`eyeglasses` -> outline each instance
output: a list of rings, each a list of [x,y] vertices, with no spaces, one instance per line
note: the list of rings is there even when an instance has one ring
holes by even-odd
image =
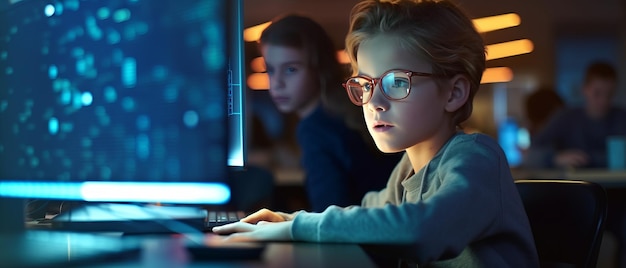
[[[434,75],[430,73],[416,72],[405,70],[390,70],[382,74],[382,76],[378,78],[372,78],[365,76],[357,76],[349,78],[346,82],[342,84],[346,90],[352,102],[358,106],[362,106],[370,101],[376,84],[380,84],[382,94],[389,100],[401,100],[405,98],[409,95],[411,87],[411,77],[416,76],[430,77]]]

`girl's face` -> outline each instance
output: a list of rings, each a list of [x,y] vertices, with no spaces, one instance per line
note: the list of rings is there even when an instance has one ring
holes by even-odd
[[[370,101],[363,106],[364,117],[369,131],[379,149],[384,152],[396,152],[413,148],[425,148],[438,150],[438,145],[449,138],[450,130],[450,116],[445,110],[447,99],[446,89],[439,89],[434,79],[430,77],[413,76],[409,95],[403,100],[389,100],[382,93],[378,82],[373,90]],[[401,47],[397,39],[386,35],[379,35],[361,44],[357,53],[357,59],[359,75],[377,78],[390,69],[402,69],[416,72],[431,73],[432,69],[430,64],[423,60],[419,56],[409,52]]]
[[[318,78],[312,70],[308,67],[306,55],[303,50],[290,47],[269,44],[263,46],[261,51],[265,60],[267,72],[269,76],[270,84],[270,88],[269,92],[275,104],[280,111],[286,113],[296,112],[300,117],[304,117],[311,113],[317,104],[320,97],[320,89],[318,85]]]

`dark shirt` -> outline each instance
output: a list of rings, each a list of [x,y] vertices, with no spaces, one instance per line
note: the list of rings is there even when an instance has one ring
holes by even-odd
[[[593,119],[587,116],[584,108],[569,108],[559,112],[549,121],[547,125],[534,136],[531,141],[531,146],[525,158],[525,166],[531,168],[550,168],[554,167],[553,159],[555,154],[561,151],[566,150],[577,149],[586,152],[590,158],[589,163],[582,168],[607,168],[607,147],[606,143],[607,137],[614,135],[626,135],[626,110],[618,108],[612,108],[606,117],[601,119]]]
[[[305,173],[305,186],[311,208],[315,212],[321,212],[330,205],[346,206],[353,205],[359,205],[363,196],[369,191],[375,191],[383,189],[386,185],[392,170],[401,158],[402,154],[383,154],[372,146],[367,145],[362,136],[356,131],[348,127],[342,119],[332,115],[319,106],[314,112],[298,123],[296,135],[302,153],[301,164]]]

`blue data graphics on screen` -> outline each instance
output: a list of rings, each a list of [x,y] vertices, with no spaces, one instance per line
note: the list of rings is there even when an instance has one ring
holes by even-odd
[[[61,181],[110,180],[118,181],[203,181],[226,177],[227,145],[228,44],[227,7],[226,1],[207,1],[179,0],[173,1],[133,0],[116,0],[110,1],[82,0],[48,1],[33,0],[16,2],[0,15],[0,176],[4,179],[35,179]]]

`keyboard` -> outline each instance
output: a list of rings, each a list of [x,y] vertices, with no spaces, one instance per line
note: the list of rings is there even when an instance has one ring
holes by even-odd
[[[120,232],[128,234],[173,233],[185,233],[194,230],[200,230],[204,232],[210,232],[213,227],[236,222],[248,215],[244,211],[212,210],[201,209],[197,207],[136,205],[127,204],[92,204],[74,208],[66,213],[60,214],[46,222],[49,227],[60,230],[99,232]],[[40,220],[40,224],[45,223]]]
[[[246,212],[240,211],[212,211],[208,210],[207,213],[206,228],[210,231],[214,227],[236,222],[247,216]]]

